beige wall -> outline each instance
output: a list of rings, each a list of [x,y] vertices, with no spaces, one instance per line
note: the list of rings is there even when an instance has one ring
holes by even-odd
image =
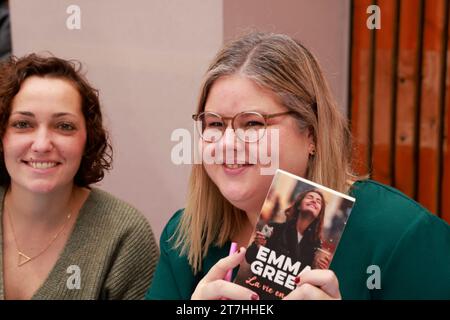
[[[317,55],[325,68],[340,102],[344,105],[347,91],[347,60],[349,8],[347,0],[226,0],[223,4],[222,0],[134,0],[130,1],[108,0],[10,0],[14,54],[20,56],[29,52],[49,51],[60,57],[78,59],[84,63],[88,78],[99,89],[107,124],[111,132],[115,151],[114,158],[114,168],[99,186],[136,206],[149,218],[157,237],[173,212],[184,205],[189,166],[177,166],[171,163],[170,153],[176,143],[170,140],[171,132],[178,127],[192,130],[191,115],[194,110],[201,78],[210,60],[226,38],[230,38],[249,26],[268,31],[286,32],[303,40]],[[67,7],[73,4],[81,7],[81,30],[70,30],[66,29]]]
[[[222,43],[222,5],[220,1],[191,0],[187,1],[153,0],[114,1],[110,0],[12,0],[11,5],[13,52],[19,56],[29,52],[47,50],[58,56],[78,59],[85,64],[88,78],[98,88],[114,144],[114,168],[99,185],[142,210],[149,219],[158,238],[165,223],[175,211],[183,206],[189,167],[172,165],[170,152],[175,143],[170,140],[171,132],[177,128],[192,128],[191,115],[195,107],[200,80],[208,63]],[[66,25],[66,8],[73,3],[79,5],[81,10],[81,30],[67,30]]]
[[[347,110],[348,67],[350,24],[350,0],[225,0],[224,5],[224,39],[227,40],[249,30],[253,30],[282,33],[288,34],[300,41],[315,54],[324,70],[333,92],[340,107],[345,111]]]

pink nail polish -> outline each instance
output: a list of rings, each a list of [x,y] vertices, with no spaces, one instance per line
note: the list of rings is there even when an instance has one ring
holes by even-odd
[[[257,294],[252,294],[251,296],[251,300],[259,300],[259,295]]]

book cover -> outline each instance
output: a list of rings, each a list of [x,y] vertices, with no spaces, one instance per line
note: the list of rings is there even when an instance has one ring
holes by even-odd
[[[281,299],[292,291],[296,286],[294,279],[304,271],[311,269],[328,269],[355,201],[352,197],[281,170],[277,170],[264,203],[253,235],[248,246],[245,260],[241,264],[235,282],[249,288],[259,294],[260,299]]]

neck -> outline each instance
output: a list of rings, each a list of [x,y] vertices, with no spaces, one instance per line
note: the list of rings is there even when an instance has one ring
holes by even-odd
[[[305,231],[312,222],[315,219],[312,219],[309,217],[298,216],[300,217],[297,219],[297,223],[296,225],[297,231],[301,233],[303,235]]]
[[[254,212],[246,211],[246,218],[244,222],[244,224],[241,228],[239,234],[235,234],[232,238],[232,241],[237,243],[239,248],[240,247],[247,247],[249,243],[248,243],[254,231],[258,217],[259,213]]]
[[[76,189],[73,184],[63,187],[48,193],[38,193],[32,192],[12,183],[5,197],[5,201],[13,219],[15,224],[20,225],[30,225],[34,227],[53,227],[53,225],[59,225],[64,218],[68,215],[71,209],[71,203]]]
[[[253,229],[256,227],[257,221],[259,217],[260,213],[261,212],[257,211],[253,210],[255,211],[247,211],[246,213],[249,226]]]

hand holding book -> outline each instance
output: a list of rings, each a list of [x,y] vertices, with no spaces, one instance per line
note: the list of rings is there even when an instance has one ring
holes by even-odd
[[[192,299],[229,299],[236,300],[283,299],[340,299],[339,283],[334,272],[328,269],[354,202],[352,198],[283,171],[278,170],[261,212],[254,235],[247,250],[243,248],[216,263],[199,283],[192,295]],[[234,283],[224,280],[231,269],[241,265]],[[280,198],[282,211],[272,209],[280,208]]]
[[[254,242],[259,249],[259,246],[265,246],[267,242],[267,238],[265,234],[264,234],[260,231],[256,231],[256,233],[255,237]]]
[[[282,299],[287,300],[332,300],[341,299],[338,280],[333,271],[329,270],[312,269],[302,273],[295,289]]]
[[[348,196],[278,169],[261,211],[254,234],[247,249],[246,260],[242,262],[235,282],[258,293],[261,299],[282,299],[289,296],[292,291],[306,290],[314,292],[311,296],[318,296],[320,289],[323,297],[338,298],[339,291],[336,278],[333,272],[328,269],[355,200]],[[307,278],[300,283],[303,289],[299,290],[297,278],[305,274],[309,274]],[[312,285],[317,287],[313,289],[306,289]]]
[[[231,282],[224,280],[229,270],[234,268],[240,264],[244,259],[246,251],[245,248],[241,248],[240,250],[231,255],[221,259],[214,265],[198,284],[191,298],[193,300],[216,300],[220,299],[243,300],[259,300],[259,296],[254,291]]]

